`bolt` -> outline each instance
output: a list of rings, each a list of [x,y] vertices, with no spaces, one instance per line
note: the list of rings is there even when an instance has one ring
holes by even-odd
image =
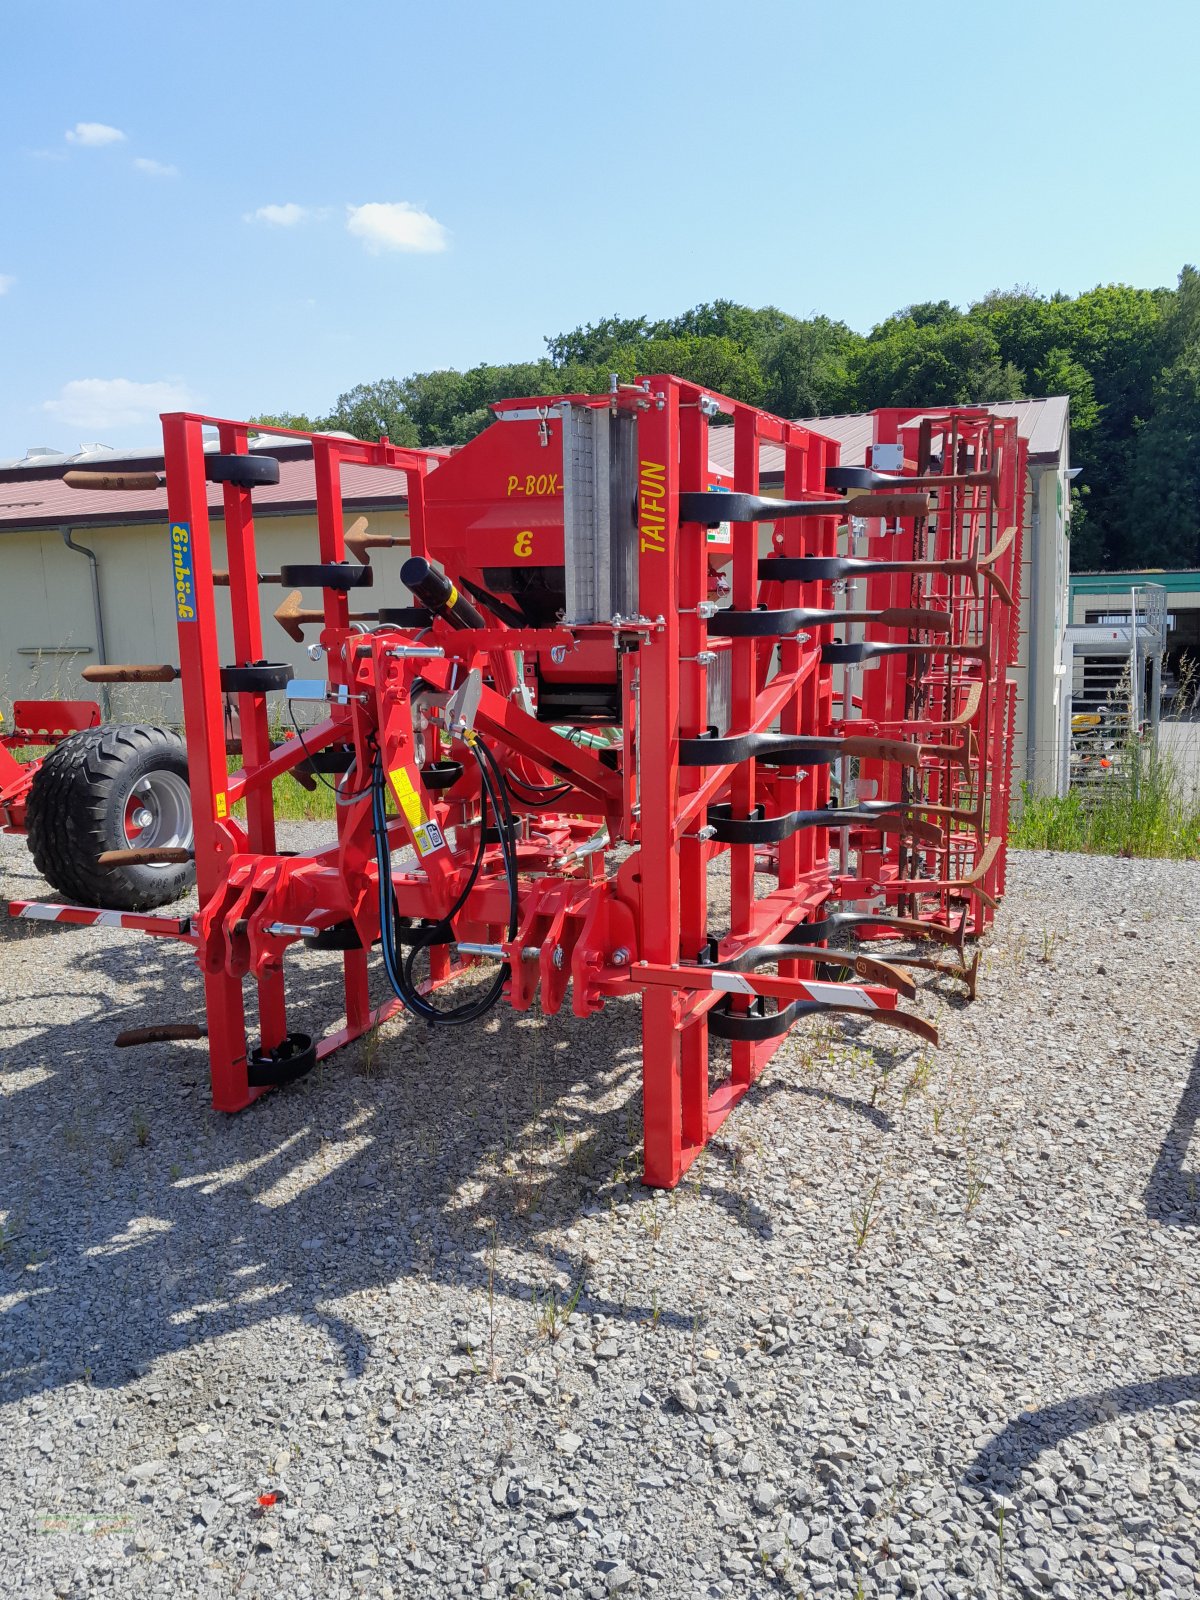
[[[556,946],[552,955],[552,963],[555,969],[561,970],[564,964],[565,957],[564,952],[561,946]]]
[[[140,830],[149,826],[153,820],[153,815],[151,811],[145,808],[141,808],[134,813],[132,819],[134,826]]]
[[[612,953],[612,964],[619,967],[628,964],[630,957],[630,952],[625,947],[620,947]]]

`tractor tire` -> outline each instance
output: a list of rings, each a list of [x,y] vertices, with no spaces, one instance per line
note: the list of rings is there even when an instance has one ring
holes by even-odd
[[[35,866],[53,887],[73,903],[125,911],[145,910],[172,902],[188,892],[195,879],[194,864],[99,866],[99,856],[106,851],[145,847],[192,847],[193,828],[186,753],[180,737],[163,727],[141,725],[109,725],[76,733],[56,745],[34,774],[26,810],[27,835]]]

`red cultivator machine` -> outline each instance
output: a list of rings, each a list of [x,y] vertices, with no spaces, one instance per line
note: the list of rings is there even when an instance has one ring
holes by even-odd
[[[503,401],[490,428],[451,456],[324,436],[313,437],[320,550],[266,578],[257,571],[252,499],[278,464],[248,453],[248,426],[218,420],[220,456],[205,456],[199,415],[163,419],[199,915],[116,914],[115,921],[192,942],[205,977],[207,1023],[143,1030],[154,1039],[208,1036],[215,1106],[235,1112],[403,1007],[433,1025],[470,1025],[496,1004],[588,1015],[616,996],[642,996],[645,1180],[672,1186],[801,1018],[842,1012],[937,1043],[933,1027],[898,1003],[915,992],[905,967],[932,966],[975,983],[963,942],[984,930],[1003,887],[1024,464],[1015,424],[976,410],[879,414],[871,468],[839,468],[834,442],[674,377],[652,377],[605,395]],[[374,587],[371,547],[394,541],[344,526],[339,471],[352,463],[405,472],[412,530],[404,595],[359,596]],[[286,953],[297,941],[342,952],[346,1025],[316,1041],[286,994]],[[337,843],[297,855],[278,851],[271,782],[296,769],[336,788]],[[271,579],[322,599],[309,610],[292,594],[278,619],[307,638],[324,676],[302,681],[264,659],[258,585]],[[267,695],[323,704],[300,738],[272,744]],[[222,480],[229,571],[214,586],[205,477]],[[782,499],[759,495],[762,446],[782,455]],[[237,659],[219,660],[215,605],[227,588]],[[239,710],[242,770],[229,774],[224,697]],[[710,468],[710,431],[732,428],[733,474]],[[95,911],[16,902],[15,914],[94,920]],[[942,956],[892,955],[884,941],[923,939],[949,948]],[[379,961],[395,997],[381,1010],[369,1000],[369,964]],[[180,847],[130,849],[142,867],[177,865]],[[90,673],[128,681],[177,669],[126,667]],[[247,999],[257,1001],[253,1042],[247,1032]]]

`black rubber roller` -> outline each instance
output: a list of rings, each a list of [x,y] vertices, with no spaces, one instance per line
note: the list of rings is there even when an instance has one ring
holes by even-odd
[[[291,664],[260,662],[224,667],[220,668],[220,682],[222,690],[227,693],[267,693],[281,691],[294,676]]]
[[[256,1047],[247,1057],[247,1079],[250,1087],[268,1087],[281,1086],[295,1081],[313,1069],[317,1061],[316,1045],[309,1035],[301,1033],[291,1033],[277,1049],[267,1053]]]
[[[280,566],[280,581],[283,585],[301,588],[322,588],[342,592],[374,586],[374,571],[370,565],[363,566],[347,563],[317,563],[313,564],[291,564]]]
[[[214,454],[205,456],[205,476],[208,481],[216,483],[228,483],[238,488],[251,489],[256,487],[276,485],[280,482],[280,464],[274,457],[250,454]]]

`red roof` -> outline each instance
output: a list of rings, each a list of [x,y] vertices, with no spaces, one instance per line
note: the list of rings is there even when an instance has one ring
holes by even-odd
[[[160,523],[167,521],[167,490],[101,492],[69,488],[59,475],[13,481],[0,475],[0,531],[58,525]],[[403,508],[407,502],[407,475],[400,469],[344,465],[341,472],[343,502],[347,509],[371,506]],[[280,483],[254,489],[255,508],[268,515],[311,510],[315,503],[314,465],[311,458],[280,460]],[[221,484],[208,484],[208,505],[220,516],[224,498]]]

